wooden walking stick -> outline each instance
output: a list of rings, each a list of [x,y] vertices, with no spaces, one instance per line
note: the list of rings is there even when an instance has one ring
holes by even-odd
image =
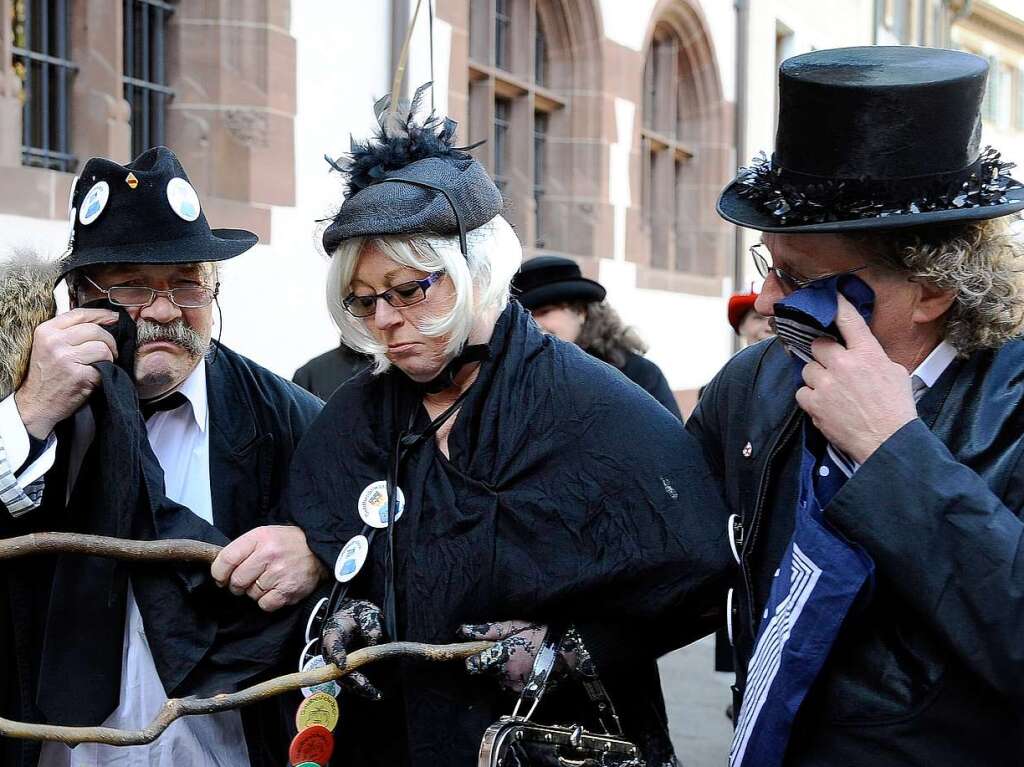
[[[402,657],[438,662],[462,660],[492,647],[493,642],[471,642],[446,645],[434,645],[411,642],[393,642],[361,649],[349,653],[344,668],[332,665],[304,672],[279,676],[230,694],[219,694],[209,698],[188,697],[168,700],[149,725],[140,730],[125,730],[103,727],[78,727],[28,723],[0,718],[0,737],[61,742],[70,746],[86,743],[96,743],[115,746],[145,745],[153,742],[175,721],[183,717],[217,713],[242,707],[288,692],[336,680],[366,665],[380,660]],[[195,540],[164,540],[140,541],[71,533],[44,532],[0,540],[0,561],[32,555],[65,553],[99,556],[134,562],[189,562],[212,563],[222,547]]]

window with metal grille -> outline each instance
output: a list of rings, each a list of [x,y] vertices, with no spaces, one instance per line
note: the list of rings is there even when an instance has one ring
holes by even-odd
[[[23,118],[21,147],[23,164],[63,171],[73,171],[77,161],[70,151],[69,120],[70,94],[70,79],[77,67],[70,59],[69,0],[15,0],[12,4],[13,68],[22,85]]]
[[[149,148],[165,144],[166,106],[175,93],[167,85],[165,40],[167,21],[174,8],[172,4],[163,0],[123,0],[123,18],[124,22],[123,45],[124,73],[123,77],[125,97],[131,108],[132,154],[137,156]]]

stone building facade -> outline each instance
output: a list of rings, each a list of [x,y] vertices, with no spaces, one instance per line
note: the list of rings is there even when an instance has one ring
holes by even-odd
[[[714,213],[717,196],[735,170],[734,94],[730,90],[735,17],[730,3],[679,0],[436,0],[432,52],[423,16],[418,19],[410,55],[407,88],[432,77],[426,62],[433,62],[436,105],[459,122],[462,142],[481,145],[473,151],[499,183],[506,200],[506,215],[524,242],[526,259],[539,254],[561,254],[578,260],[585,274],[606,284],[611,302],[651,345],[649,356],[661,366],[686,406],[729,354],[731,331],[725,321],[725,301],[732,288],[733,230]],[[392,51],[397,50],[417,0],[392,0]],[[700,333],[679,332],[686,326],[702,328]]]
[[[734,167],[732,106],[724,97],[709,28],[699,2],[663,0],[650,9],[640,49],[628,47],[605,34],[601,4],[590,0],[438,0],[436,17],[452,26],[448,79],[448,112],[464,126],[463,137],[470,143],[485,141],[476,153],[503,186],[509,217],[527,247],[527,256],[553,252],[577,258],[587,273],[598,278],[600,260],[622,260],[637,266],[637,287],[720,297],[730,261],[729,231],[714,214],[714,200]]]
[[[986,131],[1010,160],[1023,160],[1024,42],[1017,0],[555,0],[434,0],[433,45],[423,8],[409,50],[406,88],[433,79],[435,107],[458,120],[463,143],[486,142],[473,150],[499,181],[527,255],[567,254],[608,288],[610,301],[650,344],[649,355],[663,370],[686,407],[736,347],[724,312],[728,295],[757,281],[745,251],[758,235],[726,226],[715,213],[716,196],[740,164],[773,145],[777,66],[783,58],[813,49],[875,43],[955,45],[995,58],[999,92],[987,111]],[[386,92],[417,0],[301,0],[0,0],[0,97],[0,249],[23,236],[45,235],[52,250],[66,237],[66,203],[72,178],[84,159],[98,154],[125,162],[143,146],[165,142],[181,156],[214,226],[245,227],[259,233],[262,245],[224,270],[225,341],[284,375],[337,340],[321,297],[326,263],[314,248],[314,223],[341,204],[341,184],[321,158],[346,152],[350,135],[364,136],[372,125],[372,102]]]
[[[0,213],[46,219],[65,218],[71,182],[82,161],[94,155],[125,162],[149,146],[166,143],[177,152],[203,198],[208,218],[218,226],[241,226],[257,232],[265,243],[271,239],[271,207],[294,204],[295,41],[290,32],[290,0],[0,0],[0,17],[10,22],[0,26]]]
[[[951,45],[984,57],[989,61],[990,73],[987,93],[983,106],[984,140],[999,149],[1006,158],[1019,164],[1024,164],[1024,3],[993,0],[975,0],[971,4],[961,3],[951,33]]]

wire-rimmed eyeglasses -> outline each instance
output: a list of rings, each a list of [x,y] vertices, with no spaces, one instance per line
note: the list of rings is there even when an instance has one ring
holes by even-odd
[[[110,304],[127,308],[149,307],[159,296],[166,296],[177,308],[203,308],[210,305],[218,296],[220,284],[218,283],[213,287],[205,285],[192,285],[173,288],[169,290],[161,290],[144,286],[113,286],[109,288],[103,288],[86,275],[82,275],[92,286],[105,295]]]
[[[344,308],[353,316],[357,318],[366,318],[375,315],[378,300],[383,299],[391,306],[395,308],[402,308],[414,305],[425,300],[427,289],[437,282],[446,274],[445,269],[430,274],[424,279],[411,281],[398,284],[381,293],[360,295],[351,292],[343,301]]]
[[[865,264],[849,270],[829,273],[811,278],[798,277],[774,265],[771,261],[772,256],[766,245],[762,243],[756,243],[750,247],[749,251],[760,276],[765,279],[773,272],[787,293],[795,291],[806,287],[812,283],[856,272],[867,268],[870,264]]]

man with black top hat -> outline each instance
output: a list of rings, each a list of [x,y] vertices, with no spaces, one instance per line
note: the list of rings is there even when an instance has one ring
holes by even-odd
[[[91,558],[62,556],[7,567],[1,644],[7,644],[8,681],[1,700],[5,717],[32,721],[138,729],[146,725],[168,697],[226,691],[271,672],[292,633],[293,616],[263,614],[301,599],[322,572],[298,527],[278,523],[277,501],[294,447],[322,405],[316,398],[212,340],[213,306],[219,290],[217,263],[245,252],[258,242],[252,232],[209,228],[198,197],[173,153],[159,146],[125,166],[99,158],[86,162],[71,197],[72,239],[59,271],[69,284],[71,310],[37,326],[32,344],[30,368],[17,390],[0,403],[0,493],[6,512],[0,535],[57,528],[134,537],[189,537],[227,545],[210,572],[167,568],[167,572],[125,571]],[[124,749],[86,744],[71,750],[61,744],[3,740],[4,764],[52,767],[83,764],[178,765],[187,763],[229,765],[279,764],[288,745],[276,704],[176,722],[155,744]],[[279,566],[267,567],[271,553]]]
[[[733,514],[727,527],[737,568],[732,589],[720,596],[736,657],[736,727],[730,765],[1019,765],[1024,763],[1024,521],[1024,410],[1024,246],[1009,234],[1008,217],[1024,208],[1024,191],[994,150],[980,147],[980,111],[988,67],[983,59],[963,52],[909,47],[873,47],[817,51],[786,60],[780,69],[780,109],[775,153],[742,170],[720,197],[718,211],[733,223],[765,232],[752,256],[766,283],[754,306],[772,319],[779,338],[743,349],[709,384],[686,428],[700,442]],[[669,609],[655,625],[577,625],[599,670],[671,649],[702,615]],[[664,597],[656,591],[635,594],[639,604]]]
[[[779,125],[774,155],[745,168],[719,199],[719,213],[733,223],[765,232],[752,257],[766,282],[754,308],[772,318],[780,340],[748,348],[733,358],[708,387],[688,427],[701,441],[735,515],[730,529],[741,574],[729,599],[732,637],[738,662],[737,724],[731,764],[1017,765],[1024,761],[1021,720],[1024,661],[1021,648],[1024,537],[1021,405],[1024,366],[1024,247],[1009,235],[1006,217],[1024,208],[1024,191],[994,150],[979,145],[987,62],[964,52],[908,47],[843,49],[798,55],[781,66]]]

